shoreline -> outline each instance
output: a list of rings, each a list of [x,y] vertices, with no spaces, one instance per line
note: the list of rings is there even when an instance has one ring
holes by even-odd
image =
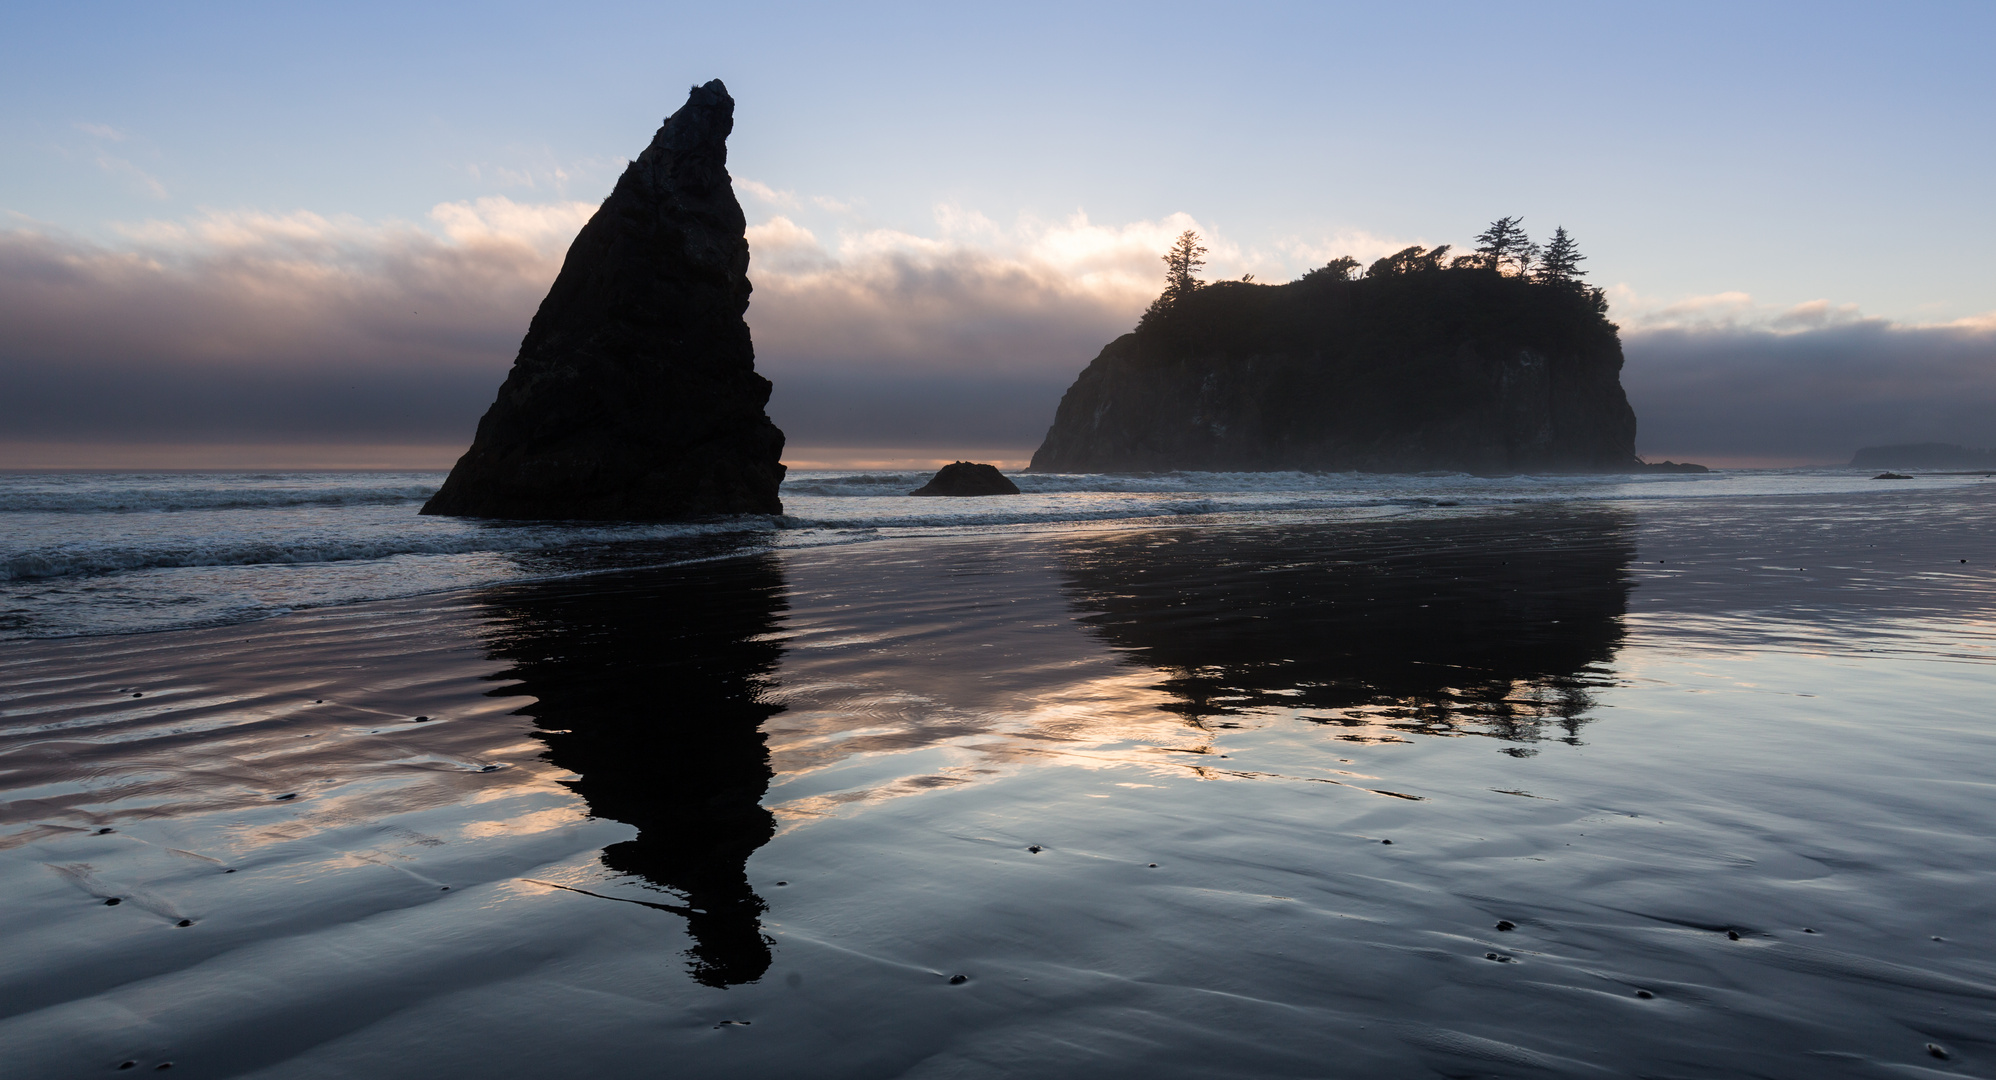
[[[11,912],[0,1047],[29,1077],[168,1060],[218,1076],[617,1073],[668,1057],[695,1074],[871,1076],[988,1068],[1051,1075],[1401,1075],[1455,1071],[1591,1076],[1597,1065],[1808,1076],[1826,1050],[1880,1075],[1943,1043],[1972,1071],[1996,1022],[1996,957],[1979,938],[1991,877],[1978,839],[1996,826],[1987,802],[1961,799],[1996,757],[1983,709],[1986,665],[1996,661],[1988,500],[1973,490],[1915,498],[1821,496],[1227,520],[908,536],[325,607],[247,625],[1,645],[0,766],[6,775],[0,892]]]

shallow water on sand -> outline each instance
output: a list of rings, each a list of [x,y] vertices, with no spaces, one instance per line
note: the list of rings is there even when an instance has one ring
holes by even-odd
[[[1995,731],[1986,705],[1996,643],[1991,495],[1960,486],[1910,491],[1260,511],[1010,532],[929,532],[833,546],[775,547],[633,572],[541,579],[169,633],[9,644],[0,657],[0,957],[0,1054],[11,1076],[69,1076],[132,1063],[217,1076],[645,1075],[812,1076],[1996,1076]]]

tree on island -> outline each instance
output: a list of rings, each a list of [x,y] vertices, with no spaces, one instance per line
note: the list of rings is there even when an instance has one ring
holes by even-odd
[[[1568,284],[1577,285],[1586,272],[1578,268],[1578,263],[1586,258],[1579,250],[1577,244],[1562,226],[1557,227],[1553,236],[1548,243],[1538,264],[1533,280],[1546,284]]]
[[[1494,221],[1486,230],[1475,237],[1477,244],[1476,253],[1481,259],[1481,266],[1501,273],[1508,269],[1518,276],[1525,276],[1538,256],[1539,249],[1521,227],[1522,218],[1507,216]]]
[[[1368,279],[1439,270],[1443,268],[1442,262],[1451,245],[1442,245],[1428,250],[1419,245],[1414,245],[1376,261],[1366,270]]]
[[[1167,267],[1166,287],[1145,313],[1143,321],[1147,322],[1163,316],[1174,309],[1182,299],[1205,285],[1196,275],[1205,264],[1203,257],[1209,250],[1200,243],[1201,238],[1194,230],[1186,230],[1179,235],[1171,248],[1162,258]]]
[[[1358,260],[1350,256],[1340,256],[1322,267],[1306,272],[1300,280],[1313,282],[1330,281],[1350,281],[1361,266]]]

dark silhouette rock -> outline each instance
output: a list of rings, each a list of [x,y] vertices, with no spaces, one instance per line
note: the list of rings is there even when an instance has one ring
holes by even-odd
[[[763,411],[772,385],[754,371],[752,339],[743,317],[750,298],[745,220],[727,173],[725,141],[732,128],[734,102],[719,79],[692,90],[686,105],[668,119],[571,245],[562,269],[534,319],[495,402],[480,421],[473,443],[422,513],[529,519],[658,520],[715,514],[778,513],[784,437]]]
[[[655,905],[685,917],[690,935],[689,970],[697,982],[718,987],[753,982],[765,975],[773,959],[760,920],[767,907],[746,876],[746,861],[776,833],[776,819],[761,803],[773,774],[762,724],[784,708],[773,697],[773,676],[785,648],[781,636],[785,586],[781,560],[767,554],[505,587],[486,592],[488,654],[508,664],[513,684],[492,692],[521,698],[519,713],[536,723],[550,763],[577,775],[565,783],[587,802],[591,815],[632,824],[638,835],[602,850],[602,865],[684,900]]]
[[[1630,469],[1634,472],[1692,474],[1710,473],[1709,467],[1692,463],[1678,463],[1666,460],[1659,463],[1639,463]]]
[[[923,487],[909,494],[913,496],[975,496],[1020,494],[1020,489],[993,465],[958,461],[944,467]]]
[[[1222,281],[1196,290],[1107,346],[1068,390],[1030,467],[1035,471],[1271,470],[1456,471],[1495,474],[1529,471],[1631,471],[1637,422],[1618,379],[1623,359],[1616,326],[1605,317],[1605,301],[1588,289],[1536,283],[1480,269],[1432,269],[1349,279],[1317,274],[1281,286]]]
[[[1871,479],[1878,480],[1900,480],[1913,479],[1911,475],[1887,471],[1876,475]]]

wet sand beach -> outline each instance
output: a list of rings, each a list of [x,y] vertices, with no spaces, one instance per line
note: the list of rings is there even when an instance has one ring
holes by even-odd
[[[714,536],[683,539],[690,562],[301,610],[240,625],[4,643],[0,668],[0,1051],[11,1078],[151,1070],[213,1077],[623,1076],[1996,1076],[1996,734],[1989,703],[1996,651],[1996,503],[1985,486],[1575,504],[1321,508],[878,536],[809,548]]]

